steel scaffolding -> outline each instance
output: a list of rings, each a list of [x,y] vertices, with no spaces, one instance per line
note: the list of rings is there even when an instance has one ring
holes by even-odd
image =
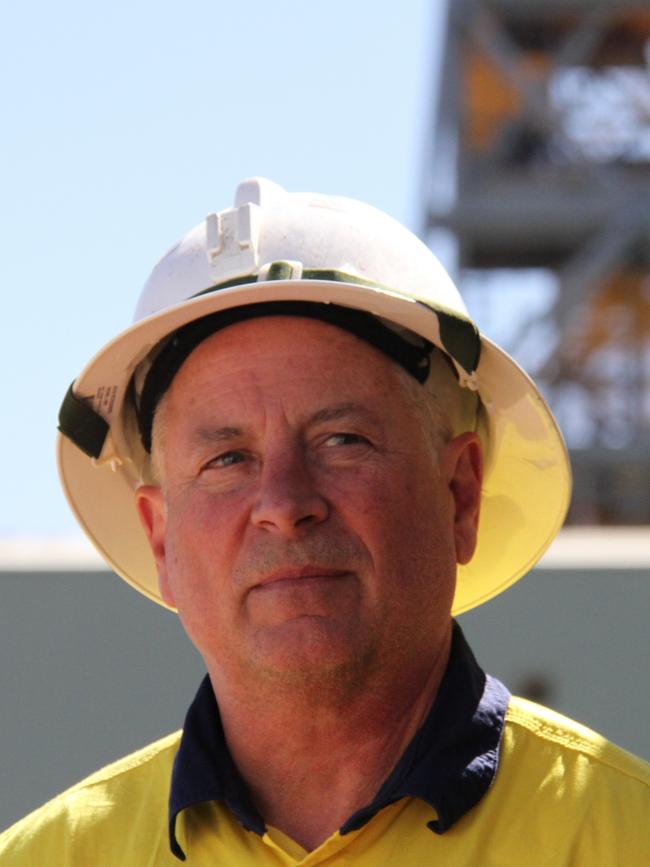
[[[575,475],[575,493],[569,517],[573,523],[650,523],[650,3],[616,0],[448,0],[443,51],[436,63],[437,92],[431,114],[422,187],[422,236],[435,248],[454,249],[458,277],[475,315],[488,332],[486,319],[503,332],[500,341],[541,383],[567,437]]]

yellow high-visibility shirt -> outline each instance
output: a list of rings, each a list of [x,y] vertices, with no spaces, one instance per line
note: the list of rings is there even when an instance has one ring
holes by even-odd
[[[592,731],[549,710],[510,695],[500,682],[481,671],[458,626],[454,624],[450,658],[436,698],[423,724],[371,802],[350,816],[338,831],[309,853],[279,830],[266,825],[256,809],[228,749],[215,696],[207,676],[189,709],[183,730],[105,768],[36,811],[0,836],[0,867],[178,867],[182,858],[195,867],[283,867],[321,865],[475,867],[637,867],[650,864],[650,765],[617,748]]]
[[[405,798],[382,810],[358,830],[341,835],[338,831],[310,854],[275,828],[268,828],[263,836],[244,830],[226,807],[214,802],[197,805],[178,816],[177,836],[189,864],[198,867],[288,867],[292,865],[341,865],[409,867],[524,867],[639,867],[650,864],[650,766],[578,724],[523,699],[512,698],[507,712],[499,766],[493,785],[480,802],[443,834],[432,833],[426,824],[436,817],[432,807],[414,798]],[[181,863],[170,850],[166,818],[170,774],[181,734],[176,733],[94,774],[0,835],[0,864],[4,867],[177,867]]]

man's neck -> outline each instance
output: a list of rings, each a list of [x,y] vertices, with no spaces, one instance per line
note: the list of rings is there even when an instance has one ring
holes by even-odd
[[[267,824],[278,828],[308,850],[314,849],[341,826],[350,815],[371,801],[424,720],[435,698],[448,661],[450,646],[450,632],[434,653],[413,663],[409,670],[402,669],[388,676],[385,669],[336,698],[330,687],[318,690],[316,682],[304,690],[267,689],[263,683],[255,690],[248,681],[245,692],[225,686],[220,673],[211,674],[231,755],[250,790],[255,804]]]

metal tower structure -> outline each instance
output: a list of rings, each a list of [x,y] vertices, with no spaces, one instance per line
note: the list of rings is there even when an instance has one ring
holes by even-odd
[[[433,108],[422,189],[423,237],[437,250],[441,238],[453,241],[459,280],[475,317],[539,380],[563,428],[572,456],[576,487],[569,518],[574,523],[650,523],[650,3],[621,0],[448,0],[436,104]]]

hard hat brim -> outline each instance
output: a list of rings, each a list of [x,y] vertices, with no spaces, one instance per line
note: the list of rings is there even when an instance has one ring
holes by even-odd
[[[140,321],[106,345],[86,367],[73,385],[76,396],[90,400],[112,428],[100,458],[91,458],[66,437],[58,434],[57,455],[60,476],[69,504],[88,537],[115,572],[143,594],[165,606],[159,591],[155,564],[135,507],[134,491],[140,483],[138,470],[129,458],[124,408],[133,370],[160,341],[191,320],[236,306],[272,301],[311,300],[360,309],[393,322],[421,335],[443,350],[437,313],[417,298],[387,289],[342,282],[292,279],[239,285],[198,296]],[[477,547],[470,564],[459,566],[453,613],[458,614],[487,601],[509,587],[532,568],[559,531],[567,511],[571,487],[570,468],[564,440],[547,405],[531,378],[502,350],[482,336],[481,354],[475,377],[484,410],[488,444]]]

